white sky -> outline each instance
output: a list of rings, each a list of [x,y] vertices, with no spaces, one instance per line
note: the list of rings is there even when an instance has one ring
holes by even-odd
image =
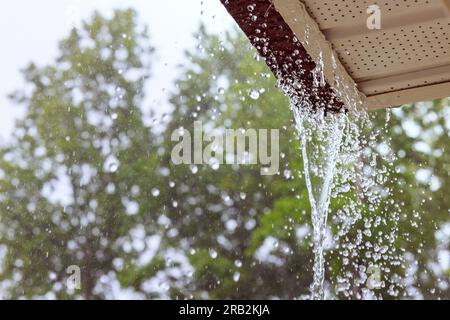
[[[62,0],[16,0],[12,1],[3,1],[0,13],[0,40],[2,44],[0,60],[0,143],[4,143],[12,133],[15,119],[24,112],[19,107],[7,99],[6,95],[22,87],[24,83],[20,71],[32,61],[40,66],[50,63],[57,53],[58,41],[68,35],[73,13],[78,11],[83,19],[90,16],[95,9],[108,15],[113,9],[132,7],[138,10],[140,21],[148,25],[151,36],[152,45],[156,48],[156,56],[157,60],[152,69],[153,77],[147,89],[147,96],[151,98],[148,105],[161,111],[166,108],[166,92],[172,88],[172,84],[177,72],[177,65],[183,61],[183,50],[193,48],[196,43],[192,36],[199,26],[200,21],[204,22],[212,32],[221,33],[232,24],[232,20],[221,5],[219,0]]]

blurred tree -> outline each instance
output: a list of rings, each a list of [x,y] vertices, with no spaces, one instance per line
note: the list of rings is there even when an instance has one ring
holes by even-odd
[[[151,149],[154,142],[149,128],[144,126],[141,108],[144,84],[149,75],[150,60],[153,49],[149,46],[147,31],[137,26],[136,15],[132,10],[116,11],[110,20],[97,13],[81,28],[72,30],[70,36],[60,43],[60,53],[54,65],[42,68],[30,64],[24,72],[27,83],[26,90],[13,94],[13,100],[27,106],[26,117],[17,124],[14,140],[10,147],[1,151],[0,164],[0,232],[0,245],[6,246],[6,254],[2,262],[0,278],[7,289],[10,298],[43,296],[51,291],[56,298],[81,297],[88,299],[107,297],[109,285],[120,272],[125,273],[135,251],[130,234],[132,230],[139,232],[139,217],[148,211],[152,203],[148,181],[154,180],[155,152]],[[81,267],[81,290],[66,290],[67,268],[72,265]]]

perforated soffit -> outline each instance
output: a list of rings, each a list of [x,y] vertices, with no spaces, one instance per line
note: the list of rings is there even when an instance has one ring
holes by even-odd
[[[345,69],[358,85],[359,90],[368,97],[368,103],[371,108],[394,106],[406,103],[450,96],[450,0],[386,0],[382,1],[370,0],[305,0],[304,3],[307,11],[316,22],[327,40],[331,43]],[[381,30],[369,30],[367,26],[368,7],[372,5],[379,5],[381,16]],[[283,1],[279,1],[282,7]]]

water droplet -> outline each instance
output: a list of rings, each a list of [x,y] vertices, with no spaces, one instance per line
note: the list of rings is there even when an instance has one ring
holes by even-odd
[[[249,90],[248,94],[250,98],[254,100],[258,100],[260,96],[260,94],[259,90],[254,89],[250,89],[252,90]]]
[[[153,197],[158,197],[160,194],[160,190],[156,188],[153,188],[151,191]]]
[[[211,164],[211,168],[216,171],[220,168],[220,164],[218,162],[214,162],[216,163]]]

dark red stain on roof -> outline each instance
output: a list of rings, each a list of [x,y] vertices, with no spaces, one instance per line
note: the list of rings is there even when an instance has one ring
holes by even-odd
[[[309,101],[315,110],[324,108],[328,112],[342,112],[346,110],[343,103],[339,101],[328,82],[322,87],[317,88],[313,85],[314,81],[313,71],[317,66],[306,50],[298,40],[293,32],[275,8],[270,0],[220,0],[227,10],[237,23],[277,78],[283,88],[288,88],[290,95],[301,101]]]

